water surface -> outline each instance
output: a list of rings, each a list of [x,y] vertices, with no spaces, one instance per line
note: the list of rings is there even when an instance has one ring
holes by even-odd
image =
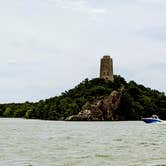
[[[124,122],[74,122],[52,121],[31,120],[19,119],[0,119],[0,166],[77,166],[124,166],[138,166],[142,165],[149,166],[166,165],[166,125],[162,124],[146,124],[140,121]]]

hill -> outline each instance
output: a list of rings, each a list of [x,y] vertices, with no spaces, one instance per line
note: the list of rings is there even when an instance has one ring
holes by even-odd
[[[152,114],[156,114],[162,119],[166,119],[166,97],[164,93],[140,85],[133,81],[127,83],[123,77],[115,75],[113,82],[98,78],[90,80],[86,79],[78,85],[72,89],[64,92],[59,96],[33,103],[28,102],[22,103],[0,104],[0,117],[20,117],[37,119],[58,120],[63,120],[72,115],[78,114],[86,103],[92,103],[96,100],[100,100],[111,94],[111,92],[120,89],[123,85],[124,89],[121,98],[120,104],[116,111],[117,116],[117,120],[138,120],[142,117],[151,116]]]

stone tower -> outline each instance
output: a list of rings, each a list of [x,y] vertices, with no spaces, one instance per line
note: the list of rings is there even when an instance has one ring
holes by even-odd
[[[110,80],[113,81],[114,80],[113,75],[113,62],[112,58],[108,55],[106,55],[101,59],[100,68],[100,78],[102,78],[106,80]]]

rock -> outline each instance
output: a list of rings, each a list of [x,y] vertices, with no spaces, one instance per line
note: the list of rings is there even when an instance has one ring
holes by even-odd
[[[93,121],[110,120],[115,120],[116,111],[119,106],[122,94],[123,88],[121,88],[121,89],[117,91],[113,91],[110,95],[105,97],[105,98],[101,100],[97,100],[95,101],[91,104],[88,102],[83,106],[81,111],[76,115],[73,115],[67,118],[66,119],[66,120],[71,121]]]

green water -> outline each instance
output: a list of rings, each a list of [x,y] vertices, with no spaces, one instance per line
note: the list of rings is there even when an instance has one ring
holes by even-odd
[[[143,166],[153,166],[166,165],[166,124],[157,124],[149,125],[142,122],[132,121],[134,122],[72,122],[50,121],[16,119],[15,119],[0,119],[0,166],[77,166]]]

